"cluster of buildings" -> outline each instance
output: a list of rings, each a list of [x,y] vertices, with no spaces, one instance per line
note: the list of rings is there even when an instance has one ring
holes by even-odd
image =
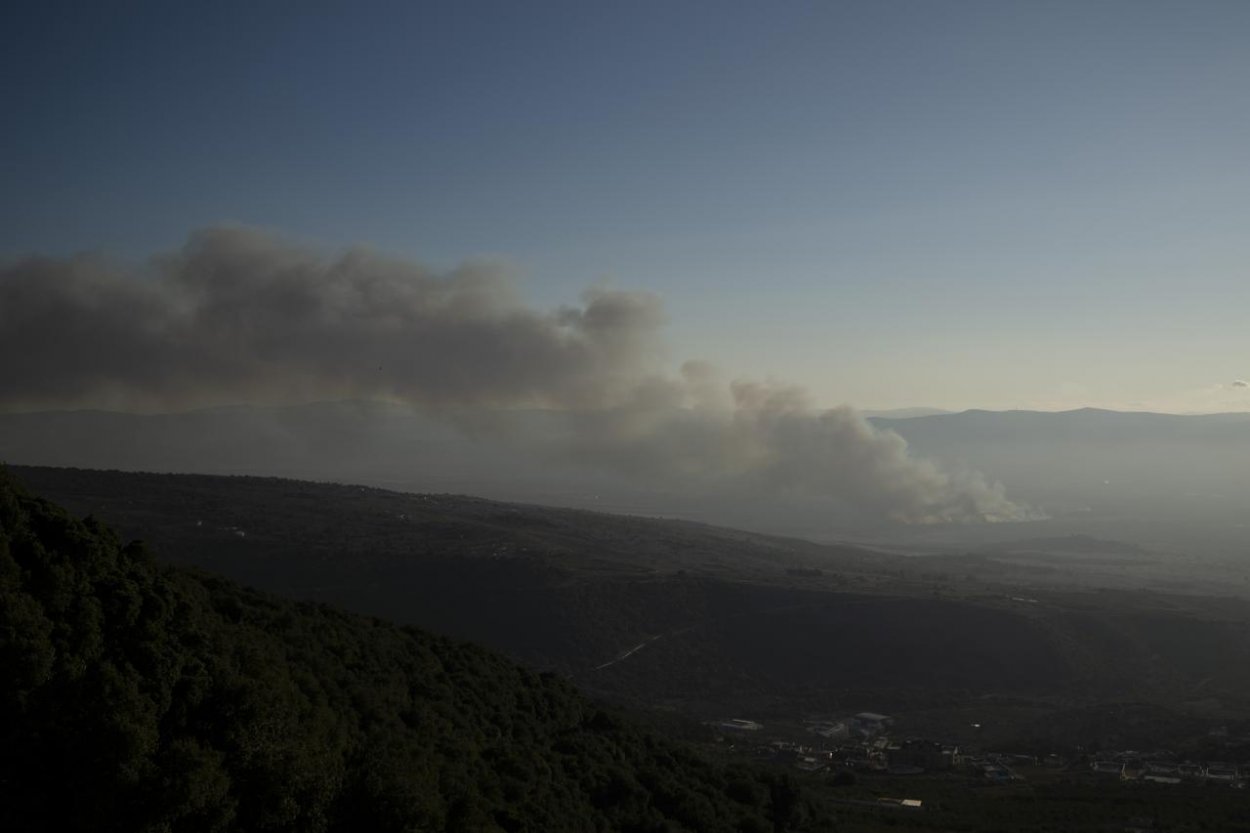
[[[960,747],[922,739],[892,740],[888,733],[893,725],[893,717],[871,712],[864,712],[842,719],[808,721],[805,725],[807,732],[824,739],[813,743],[779,739],[751,744],[755,757],[793,765],[800,770],[813,771],[829,768],[849,768],[896,774],[913,774],[949,770],[961,764]],[[764,726],[757,721],[735,718],[715,725],[727,737],[742,742],[764,730]]]
[[[1090,763],[1090,770],[1098,775],[1113,776],[1125,781],[1138,781],[1165,784],[1178,784],[1184,781],[1202,781],[1227,784],[1244,790],[1250,780],[1250,767],[1228,762],[1197,762],[1187,761],[1177,762],[1167,755],[1145,756],[1133,751],[1103,754]]]
[[[834,745],[813,745],[785,740],[776,740],[754,746],[753,751],[756,758],[792,765],[803,771],[818,771],[824,769],[851,769],[900,775],[947,771],[961,765],[960,748],[922,739],[892,740],[884,735],[873,738],[861,738]]]
[[[1014,768],[1020,765],[1037,763],[1033,757],[1008,753],[992,753],[981,755],[964,757],[961,763],[965,770],[978,776],[988,782],[994,784],[1003,784],[1022,779]]]
[[[806,721],[805,732],[822,740],[809,742],[781,739],[766,740],[763,723],[737,718],[715,724],[727,739],[754,741],[747,745],[757,758],[792,765],[801,770],[848,769],[899,775],[961,771],[993,784],[1022,780],[1016,769],[1040,767],[1071,772],[1085,765],[1054,754],[1043,758],[1027,754],[997,753],[968,754],[955,745],[920,738],[896,739],[889,734],[894,722],[891,716],[864,711],[851,717]],[[1177,761],[1171,752],[1105,752],[1089,762],[1089,771],[1098,776],[1112,776],[1124,781],[1171,784],[1194,781],[1228,785],[1244,790],[1250,781],[1250,767],[1243,763]]]

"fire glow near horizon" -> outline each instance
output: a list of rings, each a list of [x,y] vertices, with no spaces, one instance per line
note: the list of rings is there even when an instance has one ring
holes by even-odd
[[[445,274],[358,248],[330,258],[251,229],[215,228],[194,233],[182,251],[153,257],[141,268],[128,270],[95,258],[31,258],[4,268],[0,283],[0,408],[101,407],[166,411],[237,402],[288,403],[341,398],[388,398],[458,421],[467,410],[491,412],[528,408],[552,409],[561,415],[562,436],[542,438],[552,455],[667,486],[835,498],[877,517],[903,523],[997,522],[1036,519],[1040,513],[1008,500],[1002,487],[973,472],[954,474],[910,455],[901,436],[872,426],[851,408],[817,409],[802,388],[770,382],[724,381],[713,364],[687,361],[678,373],[667,372],[661,345],[664,317],[661,301],[652,294],[598,289],[585,292],[579,305],[543,310],[527,306],[498,267],[465,266]],[[538,442],[521,430],[515,442]]]

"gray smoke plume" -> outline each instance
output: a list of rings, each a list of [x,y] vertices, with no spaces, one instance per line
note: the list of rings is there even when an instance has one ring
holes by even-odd
[[[1007,499],[1001,485],[989,483],[977,472],[946,473],[931,462],[909,456],[906,441],[893,431],[877,429],[849,406],[820,411],[811,405],[805,392],[798,387],[737,381],[729,385],[728,406],[711,405],[706,388],[694,407],[655,407],[651,401],[590,414],[571,414],[570,450],[578,458],[650,479],[683,481],[702,490],[747,492],[766,495],[812,495],[837,499],[873,515],[904,523],[999,522],[1039,519],[1041,514]],[[685,376],[695,375],[698,385],[707,386],[707,369],[685,367]]]
[[[440,276],[418,265],[354,250],[331,260],[247,229],[215,229],[196,233],[180,253],[155,259],[138,275],[124,273],[95,258],[26,260],[0,274],[0,404],[27,406],[105,404],[118,407],[175,408],[232,401],[278,401],[387,396],[426,406],[537,407],[611,407],[615,390],[627,389],[655,361],[652,352],[662,320],[659,301],[648,294],[588,291],[581,306],[540,313],[522,305],[500,270],[477,264]]]
[[[1033,515],[975,474],[953,475],[911,456],[899,435],[875,428],[849,408],[819,411],[798,388],[742,382],[723,384],[709,364],[687,362],[679,375],[666,374],[659,340],[665,318],[658,298],[644,293],[590,290],[579,305],[543,311],[525,305],[499,267],[467,265],[446,274],[358,249],[330,258],[250,229],[220,228],[195,233],[183,249],[128,271],[95,257],[27,259],[0,269],[0,408],[77,407],[165,410],[231,402],[294,402],[349,398],[386,398],[453,416],[533,408],[560,412],[561,435],[518,438],[541,444],[554,454],[672,486],[743,490],[770,495],[799,494],[839,499],[875,515],[909,523],[1022,520]]]

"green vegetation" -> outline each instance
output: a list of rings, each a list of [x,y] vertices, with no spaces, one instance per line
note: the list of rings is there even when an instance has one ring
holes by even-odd
[[[158,565],[141,544],[127,544],[91,517],[79,522],[49,502],[30,496],[0,471],[0,781],[0,830],[238,831],[247,830],[743,831],[830,830],[1005,831],[1121,830],[1246,831],[1245,792],[1213,784],[1155,785],[1095,777],[1081,761],[1061,770],[1026,766],[1023,780],[996,787],[966,771],[906,777],[847,771],[802,775],[750,765],[751,750],[695,743],[700,735],[674,715],[661,736],[584,697],[558,675],[530,672],[478,647],[320,605],[280,600],[186,567]],[[815,663],[782,649],[784,630],[768,630],[769,619],[793,620],[825,641],[883,638],[854,630],[855,620],[902,621],[900,596],[864,596],[847,609],[835,593],[777,584],[739,587],[739,595],[713,596],[733,584],[693,575],[576,584],[548,560],[461,557],[468,575],[499,591],[490,569],[505,570],[541,601],[579,599],[605,613],[636,608],[634,624],[618,625],[617,640],[683,606],[710,619],[678,640],[662,639],[601,674],[620,688],[647,687],[642,675],[726,678],[713,664],[727,643],[776,662],[756,666],[786,686],[801,685],[788,669]],[[1196,757],[1244,761],[1244,754],[1160,706],[1098,707],[1046,713],[1020,748],[1040,754],[1065,741],[1135,745],[1188,735]],[[907,607],[909,618],[940,614],[947,633],[967,617],[959,646],[971,645],[996,608],[955,606],[921,598]],[[500,505],[447,498],[462,515],[482,513],[481,536],[495,536]],[[951,726],[1013,706],[1007,700],[952,703]],[[205,501],[174,489],[185,479],[118,480],[168,484],[159,499],[184,503],[181,527]],[[462,517],[428,545],[424,559],[449,539],[472,540],[473,525]],[[1115,614],[1087,621],[1131,624],[1134,636],[1148,632],[1123,602]],[[909,654],[902,670],[941,682],[938,669]],[[277,558],[266,570],[298,564],[295,550],[255,550]],[[489,617],[489,594],[450,601]],[[872,664],[851,658],[861,674],[847,685],[874,682]],[[276,481],[228,480],[274,496]],[[222,508],[230,504],[219,480],[204,481]],[[921,798],[924,809],[914,811],[880,799]],[[335,516],[364,534],[369,524],[345,511]],[[539,516],[504,519],[532,533]],[[215,533],[201,548],[245,540]],[[150,513],[133,489],[118,499]],[[341,487],[324,487],[387,501],[398,499]],[[260,530],[262,499],[246,509]],[[400,560],[398,542],[374,556]],[[176,516],[148,514],[172,531]],[[1229,721],[1229,737],[1242,737],[1246,726]],[[288,501],[308,500],[286,481]],[[552,595],[560,587],[576,587],[576,596]],[[545,539],[530,537],[525,545],[540,550]]]
[[[772,723],[868,710],[901,715],[899,731],[967,744],[1038,742],[1040,748],[1180,746],[1215,727],[1250,716],[1250,603],[1236,598],[1026,584],[1018,572],[986,573],[997,562],[978,556],[908,558],[679,522],[504,503],[454,495],[414,495],[356,486],[268,478],[170,475],[14,466],[24,483],[80,513],[106,517],[130,538],[143,538],[165,561],[193,565],[282,596],[327,603],[487,646],[526,664],[573,680],[580,689],[620,704],[668,708],[703,721],[743,715]],[[1135,702],[1166,710],[1142,725],[1135,712],[1101,707]],[[608,663],[641,644],[624,662]]]
[[[682,745],[655,738],[589,701],[559,678],[523,669],[480,648],[322,606],[278,600],[184,568],[158,566],[140,543],[123,546],[115,534],[91,517],[79,522],[47,501],[30,496],[0,471],[0,767],[0,829],[167,831],[267,830],[760,831],[821,828],[791,777],[742,766],[713,766]]]

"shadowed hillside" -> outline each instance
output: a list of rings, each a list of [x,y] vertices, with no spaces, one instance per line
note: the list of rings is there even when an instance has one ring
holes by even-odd
[[[715,768],[680,746],[644,734],[587,701],[563,681],[523,669],[476,647],[319,606],[282,601],[186,569],[157,566],[140,544],[126,545],[95,519],[76,521],[54,505],[28,495],[0,472],[0,705],[6,717],[0,730],[0,828],[18,830],[623,830],[780,830],[812,825],[792,781],[743,767]]]
[[[618,701],[668,706],[705,719],[745,710],[780,715],[879,708],[915,711],[972,697],[1004,698],[1042,708],[1107,699],[1149,700],[1174,705],[1200,701],[1209,712],[1241,714],[1250,682],[1250,616],[1241,601],[1140,593],[1029,589],[994,579],[995,561],[902,557],[676,522],[500,503],[449,495],[413,495],[349,486],[269,479],[137,474],[15,467],[24,480],[79,512],[115,518],[126,535],[144,539],[164,558],[204,567],[287,596],[338,604],[501,649],[539,670],[555,671]]]

